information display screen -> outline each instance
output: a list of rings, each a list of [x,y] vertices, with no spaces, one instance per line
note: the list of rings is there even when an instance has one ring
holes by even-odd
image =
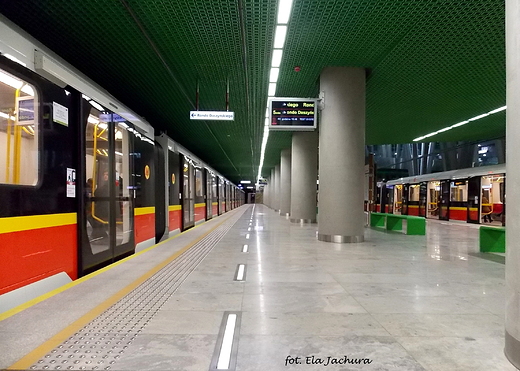
[[[299,131],[312,131],[316,129],[317,125],[317,99],[295,98],[272,98],[269,102],[269,124],[270,130]]]

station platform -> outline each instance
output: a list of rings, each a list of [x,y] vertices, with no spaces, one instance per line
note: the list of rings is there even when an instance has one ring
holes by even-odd
[[[365,228],[365,243],[339,244],[316,241],[317,224],[295,225],[264,205],[245,205],[70,284],[54,295],[47,295],[38,303],[0,316],[0,368],[44,370],[205,370],[224,369],[244,371],[286,370],[394,370],[463,371],[516,370],[504,357],[504,264],[478,253],[478,229],[472,226],[428,220],[426,236],[411,236]]]

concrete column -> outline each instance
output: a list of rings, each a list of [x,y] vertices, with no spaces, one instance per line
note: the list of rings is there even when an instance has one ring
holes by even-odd
[[[281,151],[280,178],[280,215],[288,217],[290,215],[291,199],[291,149],[285,149]]]
[[[281,211],[280,210],[280,201],[281,197],[280,188],[280,164],[276,165],[274,169],[275,173],[275,195],[273,209],[277,212]]]
[[[316,191],[318,152],[318,136],[317,132],[293,132],[292,138],[291,175],[291,197],[290,220],[294,223],[316,223]]]
[[[274,210],[275,210],[276,190],[276,176],[274,167],[271,171],[271,179],[270,198],[270,208]]]
[[[520,202],[520,169],[517,164],[520,154],[520,146],[514,144],[520,140],[520,126],[518,122],[520,118],[520,47],[520,2],[516,0],[506,0],[506,102],[507,106],[506,117],[506,138],[507,142],[506,161],[506,189],[507,195],[506,216],[506,265],[505,270],[506,288],[505,339],[505,354],[513,365],[520,369],[520,246],[518,242],[520,238],[520,210],[518,206]]]
[[[327,67],[322,72],[320,78],[320,90],[324,100],[324,106],[321,115],[319,138],[319,181],[318,240],[322,241],[342,243],[351,242],[362,242],[364,238],[364,190],[365,100],[365,70],[361,68],[339,67]]]
[[[264,186],[263,191],[263,204],[269,207],[269,184],[270,180],[268,178],[267,181],[268,184]]]

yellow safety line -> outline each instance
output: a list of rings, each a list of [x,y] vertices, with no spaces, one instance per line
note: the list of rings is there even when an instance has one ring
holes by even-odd
[[[77,217],[76,213],[65,213],[61,214],[54,214],[38,215],[14,217],[10,217],[0,218],[0,234],[25,231],[30,230],[54,227],[75,224],[77,223]]]
[[[143,207],[139,208],[135,208],[134,211],[134,215],[142,215],[151,214],[155,213],[155,207]]]
[[[87,313],[26,355],[6,369],[27,369],[39,359],[43,357],[53,349],[79,330],[141,284],[151,277],[161,269],[174,260],[224,223],[228,218],[226,218],[200,237],[151,269],[146,273],[94,308]],[[120,264],[164,243],[168,242],[186,232],[185,231],[140,252],[124,259],[82,278],[50,292],[22,305],[4,313],[0,317],[0,321],[39,302],[44,300],[97,275]],[[17,311],[4,318],[5,314],[13,311]]]

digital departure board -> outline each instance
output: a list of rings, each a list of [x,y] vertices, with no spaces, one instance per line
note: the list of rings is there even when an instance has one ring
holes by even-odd
[[[316,129],[317,125],[317,99],[305,98],[272,98],[269,102],[269,126],[270,130],[299,131],[312,131]]]

